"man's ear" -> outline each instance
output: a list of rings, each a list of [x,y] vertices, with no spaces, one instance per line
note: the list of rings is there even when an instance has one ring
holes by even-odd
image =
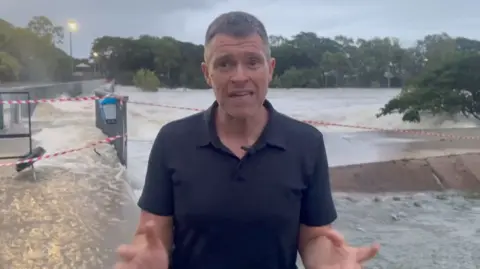
[[[211,87],[212,87],[211,82],[210,76],[208,68],[208,65],[204,62],[202,62],[201,67],[202,72],[204,76],[204,78],[207,84]]]
[[[272,57],[272,58],[269,59],[269,81],[270,83],[273,79],[273,76],[276,64],[276,59]]]

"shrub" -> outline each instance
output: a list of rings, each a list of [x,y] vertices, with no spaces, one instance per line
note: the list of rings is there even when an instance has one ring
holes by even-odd
[[[158,78],[153,71],[145,69],[139,69],[135,74],[133,78],[133,82],[135,86],[145,91],[158,91],[158,89],[161,85],[161,84]]]

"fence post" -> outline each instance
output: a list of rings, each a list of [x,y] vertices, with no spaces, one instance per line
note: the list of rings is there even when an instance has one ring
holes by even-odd
[[[3,130],[4,128],[4,120],[3,107],[3,103],[0,103],[0,130]],[[0,94],[0,100],[3,100],[1,96]]]
[[[3,103],[0,103],[0,130],[4,130],[6,128],[5,124],[4,111],[4,107]],[[0,100],[2,101],[6,100],[7,96],[4,94],[0,94]]]
[[[112,142],[117,154],[120,163],[126,166],[127,164],[127,137],[125,136],[127,133],[127,117],[128,115],[127,110],[128,96],[121,96],[122,100],[116,103],[116,110],[117,120],[115,124],[107,124],[104,120],[102,114],[100,100],[95,100],[95,123],[96,127],[109,137],[120,135],[123,137]],[[110,94],[102,90],[95,90],[94,92],[96,97],[103,98]]]
[[[11,105],[10,106],[10,123],[19,124],[20,124],[21,120],[21,108],[22,108],[20,104],[13,104]]]
[[[122,101],[123,102],[123,106],[121,110],[122,112],[122,134],[123,136],[121,140],[122,144],[122,154],[123,164],[126,168],[127,166],[128,152],[128,130],[127,126],[128,110],[128,103],[129,97],[127,96],[126,95]]]

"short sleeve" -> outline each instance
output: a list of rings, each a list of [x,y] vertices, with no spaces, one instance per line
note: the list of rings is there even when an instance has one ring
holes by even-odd
[[[173,216],[173,194],[171,174],[167,166],[167,148],[168,134],[163,127],[160,131],[155,140],[150,153],[147,169],[144,187],[140,198],[137,205],[143,210],[150,213],[161,216]]]
[[[301,223],[308,226],[324,226],[333,223],[337,217],[337,214],[333,200],[330,182],[327,157],[324,140],[322,134],[320,133],[316,142],[316,146],[311,149],[316,151],[309,156],[314,156],[313,165],[313,169],[308,174],[307,182],[308,182],[307,188],[304,192],[302,199],[300,219]]]

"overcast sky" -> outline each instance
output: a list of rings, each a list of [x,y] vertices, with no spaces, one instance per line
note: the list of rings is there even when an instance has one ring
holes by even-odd
[[[341,34],[354,37],[393,36],[399,37],[404,44],[411,44],[426,34],[433,33],[446,32],[454,36],[462,36],[480,39],[480,0],[317,0],[160,0],[14,0],[1,0],[0,17],[18,26],[25,26],[32,16],[41,15],[49,16],[54,23],[65,26],[68,19],[75,19],[79,24],[79,31],[74,34],[73,53],[75,57],[86,57],[89,53],[92,41],[97,37],[108,35],[129,37],[144,34],[161,36],[168,35],[184,41],[201,43],[208,25],[214,17],[226,11],[239,10],[250,12],[256,15],[265,23],[269,34],[291,36],[301,31],[312,31],[321,36],[333,36]],[[68,38],[63,47],[68,51]]]

